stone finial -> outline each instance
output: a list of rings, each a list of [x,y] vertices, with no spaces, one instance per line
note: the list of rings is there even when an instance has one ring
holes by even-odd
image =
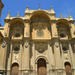
[[[29,6],[27,4],[26,10],[29,10]]]
[[[41,10],[39,7],[38,10]]]
[[[50,12],[51,10],[51,13],[55,14],[55,12],[52,6],[49,8],[51,8]]]
[[[38,8],[38,10],[41,10],[40,5],[39,3]]]
[[[25,12],[26,13],[30,12],[29,11],[29,6],[27,6]]]
[[[8,12],[8,16],[7,14],[6,19],[9,19],[10,17],[10,12]]]
[[[62,13],[60,13],[60,18],[63,18]]]
[[[70,13],[69,12],[68,18],[69,20],[73,20],[73,19]]]
[[[17,17],[19,17],[19,12],[17,12]]]

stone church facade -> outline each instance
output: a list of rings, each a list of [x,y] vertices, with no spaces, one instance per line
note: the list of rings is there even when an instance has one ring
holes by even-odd
[[[57,18],[55,12],[52,7],[51,10],[40,10],[42,9],[34,10],[29,10],[28,6],[25,11],[25,15],[24,17],[20,17],[19,14],[15,17],[10,16],[9,12],[7,16],[5,19],[5,23],[4,27],[0,27],[0,75],[75,75],[75,59],[74,61],[75,53],[75,29],[74,22],[73,18],[69,15],[69,17],[65,18],[62,17],[62,16],[58,18],[58,16]]]

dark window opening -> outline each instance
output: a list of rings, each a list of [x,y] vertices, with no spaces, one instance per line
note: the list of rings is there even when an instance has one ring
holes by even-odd
[[[17,33],[16,32],[15,37],[20,37],[20,35],[21,34]]]
[[[63,47],[63,50],[66,51],[68,50],[67,47]]]
[[[61,32],[60,37],[64,38],[66,36],[64,35],[66,34],[62,33]]]
[[[19,47],[15,47],[14,49],[15,51],[19,51]]]

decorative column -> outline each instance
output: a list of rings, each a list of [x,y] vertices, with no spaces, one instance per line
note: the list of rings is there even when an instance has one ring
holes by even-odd
[[[72,38],[75,38],[75,27],[74,23],[71,23],[71,30],[70,28]]]
[[[69,42],[69,47],[70,53],[69,51],[70,57],[70,59],[72,64],[71,65],[72,69],[74,69],[75,69],[75,67],[74,55],[73,54],[71,44]],[[75,71],[75,70],[74,71],[73,73],[73,71],[71,72],[75,75]]]
[[[3,39],[2,43],[0,39],[0,61],[1,59],[0,64],[0,69],[1,71],[5,70],[6,59],[7,47],[6,41]]]
[[[28,74],[30,61],[30,47],[29,40],[25,40],[24,43],[24,47],[23,60],[23,66],[25,70],[25,73]]]
[[[64,56],[62,48],[62,43],[60,43],[60,47],[61,53],[61,60],[62,62],[61,65],[62,63],[61,68],[64,69]]]
[[[9,32],[10,27],[8,21],[5,25],[4,34],[5,37],[9,37],[9,34],[10,30]]]
[[[49,74],[54,75],[55,75],[54,71],[51,71],[55,68],[55,64],[53,52],[52,49],[53,51],[52,46],[52,44],[50,43],[48,43],[48,55],[49,59],[48,57],[49,61],[47,68],[48,66],[48,75],[51,75]]]
[[[30,37],[30,22],[28,20],[26,23],[25,21],[24,28],[24,37]]]
[[[56,28],[56,23],[52,23],[51,27],[52,31],[52,36],[53,38],[57,38],[58,37],[57,26]]]
[[[55,57],[56,69],[61,69],[61,59],[60,56],[61,58],[60,54],[60,50],[59,41],[57,40],[55,40],[54,47],[54,53]]]
[[[35,47],[35,43],[33,41],[32,46],[32,52],[31,65],[31,69],[32,71],[30,75],[36,75],[37,71],[37,62],[35,61],[36,57]]]

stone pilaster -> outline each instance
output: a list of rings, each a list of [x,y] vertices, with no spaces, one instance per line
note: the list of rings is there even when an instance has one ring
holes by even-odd
[[[57,38],[58,37],[57,26],[56,28],[56,23],[52,23],[51,27],[52,31],[52,36],[53,38]]]
[[[24,25],[24,37],[30,37],[30,23],[28,22],[27,21]]]
[[[62,44],[60,42],[60,46],[61,54],[61,58],[62,64],[61,62],[62,66],[61,64],[62,69],[64,69],[64,56],[62,48]]]
[[[53,69],[55,66],[54,56],[52,46],[51,44],[48,44],[48,48],[49,52],[48,50],[49,54],[48,55],[49,59],[49,63],[50,67],[48,68]]]
[[[2,44],[0,44],[0,61],[1,59],[0,64],[0,70],[5,70],[6,58],[7,49],[7,45],[5,41],[3,40]]]
[[[24,52],[23,57],[24,65],[23,66],[25,70],[29,70],[29,66],[30,58],[30,45],[28,40],[25,40],[24,43]]]
[[[61,69],[61,61],[60,52],[59,41],[56,40],[54,44],[54,53],[56,66],[56,69]]]
[[[75,26],[72,22],[71,25],[71,30],[70,28],[72,38],[75,38]]]
[[[70,54],[70,59],[72,63],[73,64],[71,64],[73,69],[75,69],[75,64],[74,57],[71,45],[69,42],[69,46]]]
[[[55,63],[53,50],[52,45],[50,42],[48,45],[48,60],[49,62],[47,67],[48,73],[48,75],[51,75],[49,74],[54,75],[54,72],[52,71],[55,67]]]
[[[4,36],[7,37],[9,37],[9,23],[6,23],[4,28],[5,28],[4,32]]]

